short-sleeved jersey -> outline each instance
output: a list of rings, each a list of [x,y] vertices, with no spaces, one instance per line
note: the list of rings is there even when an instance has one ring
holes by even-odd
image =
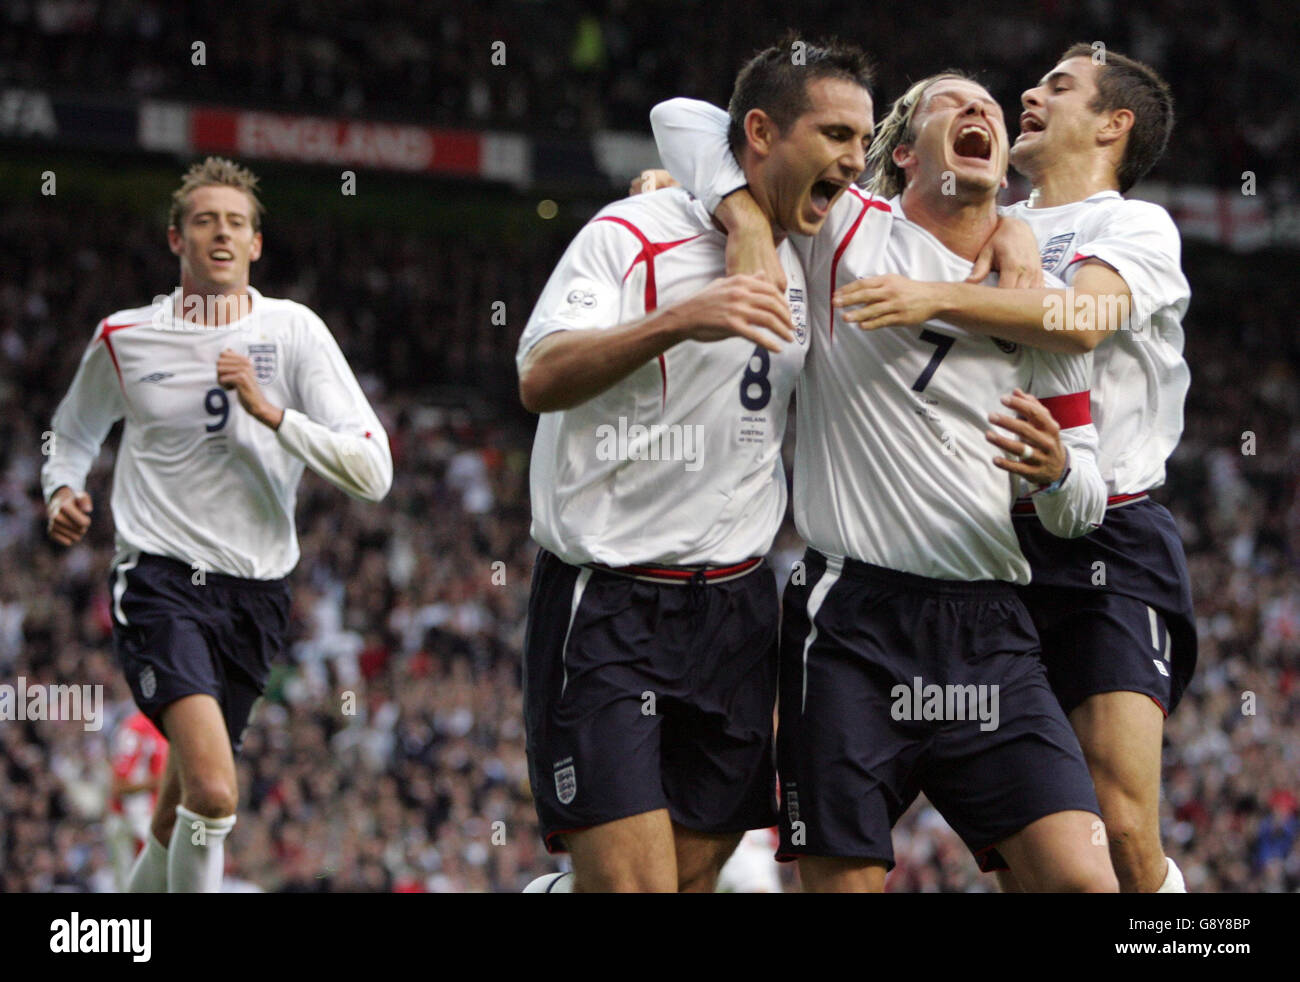
[[[251,579],[276,579],[287,575],[297,562],[299,550],[293,518],[297,487],[306,462],[324,441],[349,464],[332,478],[352,494],[381,497],[391,481],[392,465],[387,437],[329,330],[313,312],[297,302],[266,297],[250,288],[251,307],[245,316],[223,327],[207,327],[173,316],[179,290],[149,306],[117,312],[100,323],[53,421],[54,446],[41,474],[46,498],[64,484],[78,491],[114,421],[126,420],[114,472],[112,507],[118,549],[171,557],[195,568]],[[265,426],[242,409],[236,392],[217,384],[217,358],[226,347],[249,358],[268,401],[286,409],[278,431]]]
[[[935,579],[1029,581],[1030,570],[1017,542],[1010,513],[1016,498],[1030,490],[1023,481],[991,463],[999,451],[985,440],[989,412],[1007,412],[999,400],[1017,387],[1042,399],[1059,423],[1072,460],[1071,480],[1095,479],[1086,500],[1056,533],[1080,535],[1100,522],[1105,500],[1093,458],[1096,437],[1088,417],[1089,358],[1078,355],[1057,355],[973,333],[937,319],[917,327],[863,331],[839,318],[829,305],[832,291],[862,277],[893,273],[919,280],[960,282],[973,266],[903,214],[900,197],[887,201],[851,190],[837,203],[818,237],[793,239],[809,278],[814,342],[796,398],[799,412],[794,485],[795,518],[801,535],[817,550]]]
[[[746,339],[678,343],[601,394],[573,408],[541,414],[531,460],[532,535],[539,544],[569,563],[726,565],[768,552],[786,508],[787,491],[780,451],[790,399],[809,344],[803,273],[788,244],[779,249],[788,278],[788,296],[798,337],[774,354]],[[653,311],[691,297],[725,273],[725,239],[698,202],[678,188],[611,203],[578,233],[550,278],[520,339],[517,358],[520,369],[536,343],[556,331],[606,329],[636,321]]]
[[[1091,390],[1092,414],[1099,433],[1099,467],[1111,495],[1136,494],[1165,483],[1165,463],[1180,439],[1190,372],[1183,357],[1184,337],[1181,322],[1190,301],[1190,288],[1181,268],[1181,242],[1176,226],[1164,208],[1149,202],[1125,199],[1116,191],[1102,191],[1078,202],[1047,208],[1032,208],[1024,201],[1004,209],[1004,213],[1027,222],[1039,240],[1044,270],[1070,282],[1086,260],[1094,257],[1115,269],[1124,278],[1133,297],[1129,325],[1103,340],[1094,352],[1094,377]]]

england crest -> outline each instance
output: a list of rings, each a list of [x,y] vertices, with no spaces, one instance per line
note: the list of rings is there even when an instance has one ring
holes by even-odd
[[[572,803],[576,796],[576,775],[574,766],[571,758],[566,758],[556,764],[554,775],[556,790],[560,803],[566,805]]]
[[[146,666],[141,672],[138,678],[141,694],[145,700],[152,699],[156,692],[157,683],[154,671],[151,666]]]
[[[1040,259],[1042,268],[1049,272],[1055,270],[1060,263],[1074,237],[1074,232],[1068,232],[1051,237],[1042,247]]]
[[[277,345],[273,343],[266,343],[262,344],[250,344],[248,349],[258,383],[262,385],[268,385],[276,378],[278,367]]]
[[[789,288],[788,293],[788,301],[795,329],[796,341],[801,345],[805,343],[807,335],[807,323],[804,291],[799,288]]]

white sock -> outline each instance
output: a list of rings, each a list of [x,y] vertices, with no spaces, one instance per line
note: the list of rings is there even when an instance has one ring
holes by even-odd
[[[1163,882],[1156,892],[1161,893],[1187,893],[1185,883],[1180,870],[1171,858],[1167,857],[1167,873]]]
[[[574,876],[572,872],[548,873],[532,881],[522,892],[526,893],[573,893]]]
[[[150,829],[143,848],[135,860],[127,880],[125,893],[166,893],[168,884],[168,849],[155,836]]]
[[[224,840],[236,821],[235,815],[218,818],[202,816],[178,804],[176,821],[167,855],[167,893],[207,893],[220,892],[224,870]]]

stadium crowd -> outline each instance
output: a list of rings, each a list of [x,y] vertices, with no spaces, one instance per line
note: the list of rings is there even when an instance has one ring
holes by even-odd
[[[328,221],[276,218],[253,283],[269,295],[307,300],[329,323],[390,433],[397,477],[382,506],[352,502],[309,473],[298,504],[302,559],[294,575],[294,643],[250,725],[241,757],[239,823],[228,844],[228,887],[280,891],[514,891],[553,865],[537,837],[524,755],[519,663],[533,549],[528,537],[527,465],[532,425],[520,408],[502,403],[493,417],[430,402],[425,386],[501,369],[524,318],[513,318],[502,350],[480,350],[464,311],[488,309],[482,281],[454,282],[476,260],[451,233],[369,230],[362,248]],[[1202,639],[1195,682],[1167,728],[1163,832],[1193,891],[1300,890],[1300,542],[1298,354],[1284,278],[1267,275],[1289,258],[1278,254],[1249,264],[1212,251],[1186,256],[1195,298],[1186,325],[1193,378],[1185,434],[1161,496],[1180,520],[1191,564]],[[133,706],[112,655],[106,574],[112,553],[109,495],[112,439],[91,475],[96,520],[87,542],[67,552],[46,541],[38,478],[43,433],[98,318],[167,290],[176,273],[156,220],[92,203],[14,206],[0,212],[0,256],[10,272],[0,289],[0,682],[103,684],[110,719],[97,731],[76,722],[0,721],[0,890],[112,890],[103,832],[109,736]],[[937,814],[921,801],[895,832],[898,861],[888,888],[900,891],[995,889]],[[511,258],[524,311],[564,242],[546,240]],[[424,279],[463,289],[465,307],[425,308]],[[787,526],[772,557],[782,576],[801,548]]]
[[[409,4],[393,0],[264,1],[255,5],[167,5],[147,0],[13,0],[0,10],[0,85],[47,87],[67,92],[106,92],[417,121],[445,126],[499,127],[578,135],[601,129],[644,131],[650,106],[667,95],[682,94],[725,101],[735,71],[752,52],[770,43],[773,27],[795,19],[788,4],[773,0],[672,0],[637,4],[621,0],[492,0],[471,4]],[[1119,0],[1037,0],[996,6],[937,0],[924,6],[876,3],[856,12],[835,4],[800,4],[796,26],[807,36],[836,32],[864,45],[878,61],[878,86],[887,99],[902,93],[907,81],[954,65],[981,73],[981,80],[1006,108],[1074,41],[1099,42],[1152,64],[1171,84],[1185,126],[1152,178],[1224,185],[1238,183],[1247,168],[1278,194],[1295,190],[1275,177],[1287,172],[1300,151],[1300,110],[1288,96],[1300,21],[1286,4],[1255,0],[1225,5],[1208,0],[1159,0],[1135,6]]]

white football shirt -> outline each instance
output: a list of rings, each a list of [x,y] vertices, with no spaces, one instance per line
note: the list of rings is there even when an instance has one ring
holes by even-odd
[[[1103,340],[1094,351],[1094,377],[1091,390],[1092,414],[1099,433],[1099,466],[1111,495],[1137,494],[1165,483],[1166,462],[1181,437],[1185,398],[1191,375],[1183,356],[1184,336],[1181,322],[1190,301],[1190,288],[1181,268],[1181,242],[1177,228],[1165,209],[1151,202],[1124,199],[1117,191],[1103,191],[1081,201],[1048,208],[1031,208],[1024,201],[1003,209],[1003,213],[1027,222],[1040,242],[1043,268],[1070,283],[1087,258],[1095,258],[1114,268],[1125,280],[1133,297],[1129,325]]]
[[[1017,386],[1045,401],[1060,424],[1073,467],[1061,491],[1032,498],[1047,529],[1062,537],[1085,534],[1103,521],[1106,494],[1095,461],[1096,437],[1087,406],[1092,360],[1086,355],[1058,355],[977,335],[944,322],[864,332],[838,318],[829,303],[833,290],[861,277],[893,273],[920,280],[962,281],[973,267],[903,215],[899,198],[888,202],[850,189],[837,200],[817,237],[790,239],[806,270],[814,340],[799,387],[793,509],[800,534],[817,551],[937,579],[1030,581],[1029,565],[1020,550],[1010,515],[1014,501],[1031,488],[991,463],[999,451],[984,439],[989,412],[1007,412],[999,400]],[[652,117],[662,156],[672,173],[687,184],[706,182],[701,201],[707,208],[744,181],[725,143],[726,113],[707,104],[675,100],[657,107]]]
[[[682,341],[590,401],[566,410],[541,414],[531,457],[532,536],[539,544],[568,563],[726,565],[767,553],[784,514],[788,496],[780,452],[790,399],[809,344],[802,269],[787,244],[779,248],[788,278],[788,295],[798,335],[776,355],[740,337],[711,343]],[[517,362],[521,368],[530,350],[547,335],[564,330],[600,330],[635,321],[652,311],[689,298],[725,273],[725,239],[698,202],[678,188],[611,203],[578,233],[551,276],[520,339]]]
[[[306,465],[354,497],[375,501],[385,496],[393,476],[387,437],[329,330],[309,308],[292,301],[265,297],[250,287],[251,306],[247,316],[223,327],[208,327],[176,318],[172,313],[180,289],[149,306],[116,312],[99,324],[53,421],[53,450],[41,473],[46,501],[62,485],[79,491],[114,421],[125,420],[114,476],[111,500],[118,550],[168,556],[198,569],[253,579],[276,579],[289,574],[300,556],[293,517],[298,482]],[[285,409],[280,429],[274,431],[245,413],[235,392],[217,384],[217,358],[225,347],[249,357],[269,402]]]

